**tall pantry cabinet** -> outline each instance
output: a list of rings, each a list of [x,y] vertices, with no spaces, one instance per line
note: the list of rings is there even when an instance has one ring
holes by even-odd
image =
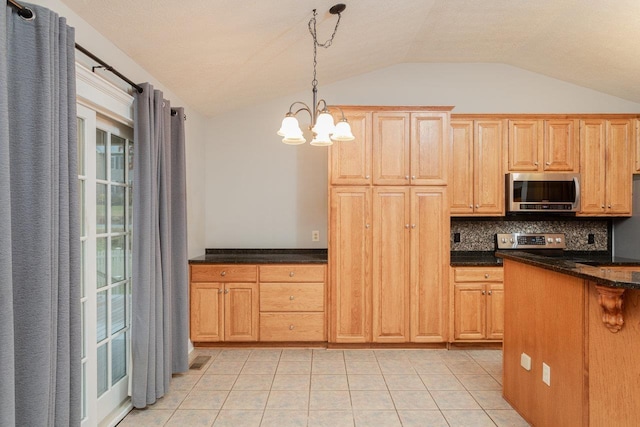
[[[335,143],[329,150],[329,257],[331,310],[329,325],[329,341],[337,343],[368,343],[447,342],[449,243],[449,202],[447,192],[451,107],[344,107],[344,112],[356,137],[355,141]]]

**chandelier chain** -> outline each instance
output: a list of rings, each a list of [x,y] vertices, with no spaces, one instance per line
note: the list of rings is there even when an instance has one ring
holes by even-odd
[[[325,48],[327,48],[331,46],[338,29],[341,18],[341,14],[337,13],[338,17],[333,32],[328,40],[323,43],[319,43],[317,38],[316,19],[317,13],[316,9],[313,9],[313,16],[308,23],[308,27],[309,31],[312,36],[314,44],[313,59],[313,76],[312,85],[315,89],[318,83],[317,78],[317,47],[319,46]]]

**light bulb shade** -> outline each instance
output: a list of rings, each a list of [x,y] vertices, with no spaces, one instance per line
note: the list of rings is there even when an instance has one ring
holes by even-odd
[[[344,142],[348,141],[352,141],[356,138],[352,133],[349,123],[345,120],[340,120],[335,126],[335,131],[331,137],[335,141],[339,141]]]
[[[334,133],[335,129],[333,118],[330,114],[326,112],[322,112],[317,118],[316,123],[312,129],[313,132],[318,135],[329,135]]]
[[[287,115],[283,120],[280,128],[277,133],[280,136],[286,137],[293,135],[302,135],[302,132],[299,126],[297,119],[292,115]]]
[[[310,145],[317,146],[329,146],[333,144],[333,140],[332,142],[330,138],[328,133],[323,133],[325,134],[317,134],[314,138],[310,143]]]
[[[285,136],[282,141],[284,144],[293,145],[298,145],[303,144],[307,141],[306,140],[303,136],[301,132],[299,135],[292,134],[292,135]]]

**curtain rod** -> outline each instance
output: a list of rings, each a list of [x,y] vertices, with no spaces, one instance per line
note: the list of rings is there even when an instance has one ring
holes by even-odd
[[[107,71],[109,71],[131,86],[139,93],[143,93],[143,88],[132,81],[114,68],[79,44],[75,42],[75,48],[96,62],[101,65],[98,67],[91,67],[94,73],[96,68],[103,68]],[[7,0],[8,4],[16,9],[19,16],[28,20],[34,19],[35,15],[32,10],[22,5],[17,0]],[[176,115],[177,111],[171,108],[171,115]]]

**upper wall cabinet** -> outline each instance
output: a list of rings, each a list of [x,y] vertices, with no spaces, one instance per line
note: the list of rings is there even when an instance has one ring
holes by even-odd
[[[349,122],[352,132],[355,137],[353,141],[334,143],[329,150],[329,176],[331,185],[366,185],[371,184],[371,129],[372,113],[365,111],[344,109],[345,116]],[[339,113],[334,115],[334,120],[340,120],[343,116]]]
[[[506,168],[508,172],[579,172],[579,142],[578,121],[574,119],[550,119],[546,120],[522,119],[509,120],[509,132],[507,148],[507,163]]]
[[[640,173],[640,120],[636,119],[635,121],[634,119],[635,125],[635,162],[634,173],[636,174]]]
[[[581,215],[592,216],[608,215],[613,216],[631,216],[632,188],[632,171],[633,147],[636,141],[635,134],[635,120],[629,119],[585,119],[580,121],[581,163]]]
[[[449,190],[450,188],[450,211],[452,216],[500,216],[504,215],[504,176],[502,172],[502,152],[503,142],[506,138],[505,131],[505,120],[476,118],[476,120],[469,120],[462,118],[456,118],[451,121],[452,136],[451,141]]]
[[[449,112],[412,112],[380,111],[373,113],[373,185],[446,185],[447,181],[449,122]]]

